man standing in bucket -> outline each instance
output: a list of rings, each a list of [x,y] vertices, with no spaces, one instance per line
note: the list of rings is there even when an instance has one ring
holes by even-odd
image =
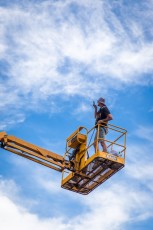
[[[104,140],[105,138],[106,133],[107,135],[108,130],[107,125],[108,121],[112,120],[113,119],[112,115],[109,110],[105,104],[105,99],[103,98],[99,98],[97,102],[99,107],[101,108],[97,111],[97,105],[95,103],[93,104],[95,111],[94,115],[96,120],[96,124],[95,125],[97,125],[96,127],[97,131],[95,137],[94,147],[96,151],[96,142],[98,130],[98,125],[97,124],[100,124],[99,129],[99,137],[97,138],[103,138],[98,141],[100,142],[103,149],[103,152],[107,152],[107,148],[106,144]]]

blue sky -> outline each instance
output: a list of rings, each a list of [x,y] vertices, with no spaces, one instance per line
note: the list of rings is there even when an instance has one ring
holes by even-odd
[[[111,178],[87,196],[83,196],[64,190],[60,188],[61,174],[57,172],[4,151],[0,149],[0,229],[6,230],[11,229],[30,229],[47,230],[55,228],[59,230],[81,230],[86,228],[100,230],[105,229],[109,230],[153,229],[153,138],[153,31],[153,0],[128,0],[104,0],[84,0],[80,1],[74,0],[28,0],[21,1],[17,0],[0,0],[0,130],[4,130],[10,134],[57,153],[63,155],[65,151],[65,140],[77,127],[84,126],[90,129],[94,124],[92,101],[104,96],[114,118],[112,124],[128,129],[126,167]]]

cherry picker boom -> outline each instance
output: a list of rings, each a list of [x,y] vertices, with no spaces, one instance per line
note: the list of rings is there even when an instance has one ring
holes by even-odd
[[[117,126],[111,125],[113,124],[108,124],[109,134],[111,140],[104,140],[107,144],[107,148],[108,152],[104,152],[99,150],[99,141],[104,138],[98,138],[98,134],[97,138],[93,140],[93,134],[95,127],[89,130],[84,127],[80,127],[69,136],[66,140],[66,151],[64,156],[55,153],[27,142],[14,136],[9,135],[4,131],[0,132],[0,147],[8,151],[33,161],[55,170],[61,172],[62,172],[62,176],[61,187],[65,189],[85,195],[89,194],[93,190],[101,184],[118,171],[123,168],[125,164],[126,146],[126,130]],[[112,132],[119,134],[112,140],[113,137]],[[99,127],[102,125],[98,125],[97,132],[99,132]],[[94,147],[94,143],[96,143],[96,147]],[[114,150],[116,147],[117,151]]]

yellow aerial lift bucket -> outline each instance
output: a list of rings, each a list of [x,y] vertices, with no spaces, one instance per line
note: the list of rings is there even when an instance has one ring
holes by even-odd
[[[69,136],[66,141],[66,152],[64,158],[71,162],[70,170],[66,169],[63,170],[62,177],[61,187],[84,195],[88,194],[98,186],[104,182],[110,177],[118,171],[123,168],[125,163],[126,147],[126,135],[127,131],[125,129],[109,124],[108,127],[110,140],[101,138],[98,138],[99,134],[94,140],[93,137],[93,133],[96,128],[97,127],[93,127],[89,132],[85,127],[81,127]],[[107,152],[100,151],[99,147],[101,139],[107,143]],[[97,131],[98,133],[101,125],[98,125]],[[88,140],[90,137],[90,143]]]

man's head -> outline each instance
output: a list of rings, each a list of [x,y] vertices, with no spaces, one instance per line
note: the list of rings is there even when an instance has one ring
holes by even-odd
[[[105,105],[105,99],[101,97],[102,98],[100,98],[97,100],[98,106],[102,106]]]

